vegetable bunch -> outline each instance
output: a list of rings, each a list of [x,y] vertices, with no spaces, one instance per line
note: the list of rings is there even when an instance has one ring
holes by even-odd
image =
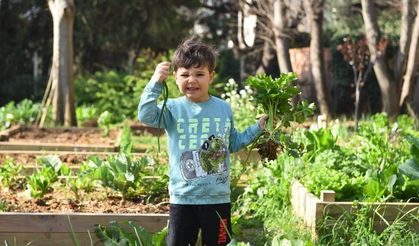
[[[268,121],[266,123],[264,138],[257,141],[266,142],[270,140],[279,145],[279,137],[284,127],[289,127],[291,122],[303,123],[308,116],[312,115],[315,108],[314,104],[309,104],[304,101],[299,101],[297,104],[293,105],[292,101],[293,97],[297,96],[300,92],[299,88],[298,88],[291,83],[298,78],[295,73],[282,73],[279,78],[273,79],[271,76],[262,74],[250,77],[244,82],[257,92],[253,95],[254,101],[261,113],[269,115]]]

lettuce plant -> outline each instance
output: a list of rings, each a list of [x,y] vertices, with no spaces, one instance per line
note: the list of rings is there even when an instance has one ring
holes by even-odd
[[[266,123],[265,132],[258,141],[259,145],[259,151],[262,157],[268,157],[268,159],[276,159],[277,154],[277,149],[280,144],[280,135],[283,134],[283,130],[285,127],[289,127],[291,122],[296,122],[300,123],[304,122],[307,117],[313,114],[314,104],[307,105],[309,104],[303,100],[294,105],[292,103],[292,98],[296,96],[300,93],[300,90],[295,86],[292,83],[297,77],[295,73],[282,73],[279,78],[274,79],[270,76],[264,74],[250,77],[244,82],[257,92],[253,95],[254,102],[263,114],[267,114],[269,118]],[[282,142],[286,141],[288,138],[282,138]]]

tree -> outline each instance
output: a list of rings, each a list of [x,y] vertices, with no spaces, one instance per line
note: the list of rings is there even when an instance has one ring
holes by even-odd
[[[379,85],[381,93],[383,106],[383,111],[387,113],[390,116],[396,116],[399,112],[398,102],[399,100],[399,92],[398,83],[392,78],[388,67],[387,66],[383,50],[379,48],[380,32],[377,22],[377,18],[375,10],[373,0],[361,0],[362,8],[362,14],[364,21],[365,27],[365,31],[369,48],[374,71],[376,75]]]
[[[300,5],[299,4],[289,5],[286,4],[285,0],[261,0],[255,2],[251,7],[252,11],[254,11],[258,17],[258,22],[259,30],[258,37],[270,43],[275,50],[279,68],[282,73],[292,72],[291,62],[289,52],[289,43],[292,37],[293,30],[290,27],[291,23],[296,19],[296,16],[292,17],[292,14],[294,14]],[[292,6],[295,9],[291,9]]]
[[[362,14],[365,25],[365,30],[374,70],[378,81],[382,98],[383,110],[390,116],[395,116],[399,114],[401,105],[405,102],[405,98],[412,93],[413,86],[411,86],[416,65],[418,40],[418,32],[419,24],[415,24],[415,29],[411,32],[412,29],[410,20],[412,16],[411,8],[412,4],[412,0],[406,0],[402,1],[402,25],[400,37],[397,61],[395,65],[395,71],[393,71],[387,66],[387,62],[385,56],[385,49],[383,43],[380,43],[380,30],[377,24],[377,19],[374,2],[371,0],[362,0]],[[401,89],[403,86],[403,91],[401,96]],[[404,64],[407,64],[407,71],[406,69]],[[404,76],[404,82],[402,79]]]
[[[417,58],[419,55],[419,14],[416,14],[416,16],[412,34],[410,40],[406,42],[406,47],[410,41],[410,48],[405,48],[405,52],[406,54],[408,49],[408,55],[406,71],[404,77],[400,99],[399,105],[403,107],[404,103],[408,107],[409,111],[413,100],[413,82],[418,66],[417,62]],[[405,9],[403,17],[407,20],[405,25],[409,25],[411,17],[411,1],[407,0],[404,0],[405,5]],[[405,27],[409,30],[406,30],[402,33],[410,33],[410,27]],[[419,11],[419,0],[418,2],[417,11]]]
[[[144,49],[150,49],[157,52],[166,51],[177,46],[179,42],[190,34],[194,23],[194,16],[199,5],[199,0],[155,0],[151,1],[135,0],[121,2],[120,0],[91,0],[87,1],[78,1],[77,8],[77,14],[75,18],[75,36],[74,45],[76,52],[75,56],[77,73],[89,73],[109,69],[115,69],[119,71],[132,72],[133,65]]]
[[[75,13],[75,7],[74,0],[48,0],[48,4],[53,18],[53,56],[50,76],[46,91],[44,96],[43,105],[47,107],[52,103],[53,119],[54,123],[56,124],[68,126],[77,126],[75,111],[73,67],[73,28]],[[46,115],[45,111],[39,124],[43,125]]]
[[[358,126],[360,114],[360,102],[363,95],[363,88],[365,84],[366,79],[370,72],[372,67],[370,60],[370,54],[365,37],[354,42],[350,37],[346,37],[343,44],[338,45],[337,49],[342,53],[344,60],[348,62],[351,66],[353,71],[354,78],[355,94],[355,130],[358,130]]]
[[[310,29],[310,56],[311,70],[313,77],[315,87],[316,91],[316,95],[318,102],[321,114],[327,117],[330,115],[330,112],[328,104],[326,83],[325,78],[325,69],[323,55],[322,35],[323,17],[324,0],[304,0],[304,4]]]

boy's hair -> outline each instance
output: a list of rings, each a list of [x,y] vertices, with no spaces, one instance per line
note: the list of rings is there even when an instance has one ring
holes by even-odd
[[[213,49],[208,45],[196,40],[188,39],[181,43],[174,52],[172,64],[175,72],[181,67],[188,68],[192,67],[196,67],[207,66],[210,72],[214,71],[215,67],[215,53]]]

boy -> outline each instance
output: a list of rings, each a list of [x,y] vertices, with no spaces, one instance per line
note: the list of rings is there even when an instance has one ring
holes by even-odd
[[[164,112],[161,105],[157,106],[157,99],[162,91],[164,81],[169,75],[170,62],[164,62],[157,65],[153,76],[142,94],[138,112],[139,120],[148,125],[158,128],[159,116],[163,114],[161,124],[166,130],[169,140],[169,187],[170,203],[168,244],[178,246],[195,245],[199,228],[201,228],[203,244],[208,246],[225,245],[230,241],[224,226],[231,232],[230,211],[230,198],[229,153],[237,151],[249,144],[261,133],[265,125],[266,117],[262,117],[259,122],[249,127],[242,133],[238,133],[234,127],[232,111],[228,103],[216,97],[209,95],[208,90],[213,80],[215,72],[215,56],[213,50],[208,46],[200,42],[188,39],[177,47],[173,59],[174,75],[179,89],[183,97],[168,100]]]

